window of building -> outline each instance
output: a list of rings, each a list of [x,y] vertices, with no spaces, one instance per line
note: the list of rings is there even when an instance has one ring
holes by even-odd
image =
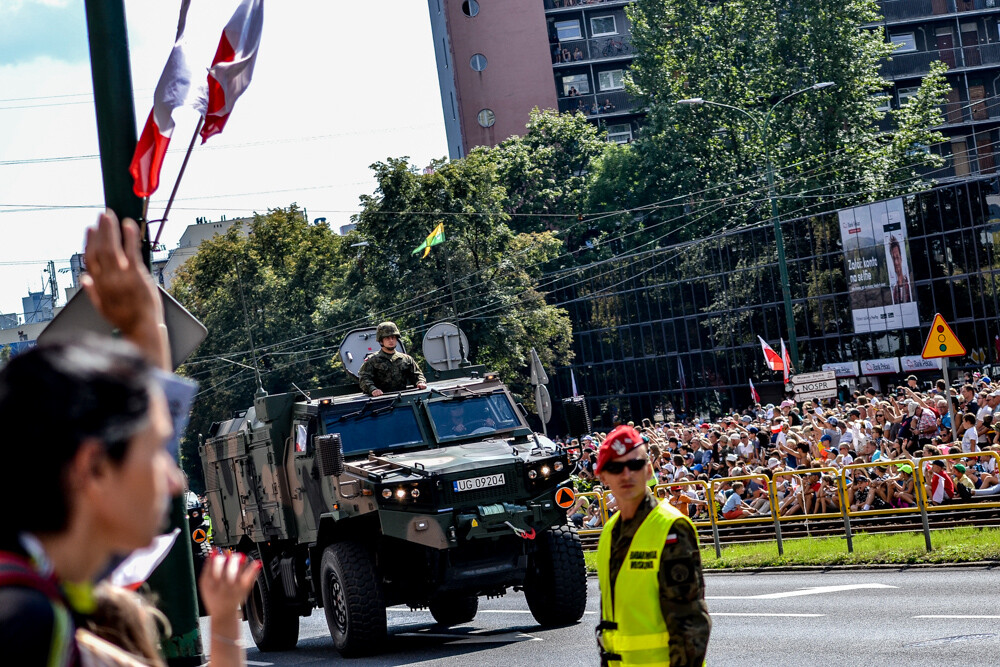
[[[626,123],[627,124],[619,124],[609,125],[606,127],[607,133],[607,141],[621,144],[628,143],[632,138],[632,130],[631,125]]]
[[[615,17],[611,14],[606,16],[596,16],[591,18],[591,32],[593,37],[612,34],[617,34]]]
[[[485,128],[488,128],[493,126],[495,122],[495,113],[490,109],[482,109],[477,116],[477,120],[480,125]]]
[[[574,75],[566,75],[562,77],[563,91],[564,96],[590,94],[589,81],[586,74],[576,74]]]
[[[916,96],[919,91],[919,87],[907,87],[898,89],[899,103],[901,107],[908,102],[910,98]]]
[[[484,54],[477,53],[472,56],[470,60],[470,64],[471,68],[475,71],[480,72],[486,69],[487,65],[487,59]]]
[[[554,23],[558,40],[563,41],[578,39],[582,38],[581,26],[579,20],[569,20],[567,21],[558,21]]]
[[[877,94],[871,96],[877,105],[877,110],[881,112],[888,112],[890,109],[890,96],[885,94]]]
[[[917,50],[915,39],[915,34],[911,32],[912,33],[904,33],[890,36],[890,41],[896,46],[895,53],[914,51]]]
[[[598,73],[599,89],[602,91],[616,90],[624,88],[624,71],[620,69],[616,70],[604,71]]]

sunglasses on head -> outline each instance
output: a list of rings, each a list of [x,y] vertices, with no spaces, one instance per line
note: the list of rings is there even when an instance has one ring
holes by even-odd
[[[623,461],[612,461],[605,464],[603,468],[603,471],[616,475],[622,473],[626,467],[631,471],[636,472],[640,471],[646,466],[646,459],[638,458],[622,462]]]

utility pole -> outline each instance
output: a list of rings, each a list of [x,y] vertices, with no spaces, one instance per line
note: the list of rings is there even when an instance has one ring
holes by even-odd
[[[129,216],[140,224],[143,260],[148,270],[151,262],[149,235],[143,203],[133,192],[129,167],[137,140],[124,5],[124,0],[85,0],[85,4],[96,117],[106,206],[117,214],[120,221]],[[170,514],[170,529],[180,528],[181,533],[167,557],[149,578],[149,584],[157,595],[159,607],[169,619],[173,635],[163,642],[164,656],[172,667],[200,666],[204,661],[199,625],[190,534],[184,497],[173,498]]]
[[[52,302],[51,304],[54,309],[56,307],[58,298],[58,289],[57,278],[55,268],[55,264],[53,260],[49,260],[47,267],[47,271],[49,275],[49,288]]]

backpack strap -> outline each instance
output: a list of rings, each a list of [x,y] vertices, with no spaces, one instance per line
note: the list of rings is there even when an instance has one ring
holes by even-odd
[[[42,593],[52,600],[64,605],[64,598],[54,579],[45,577],[38,573],[33,566],[30,560],[20,555],[9,552],[0,551],[0,587],[16,587],[32,589]]]

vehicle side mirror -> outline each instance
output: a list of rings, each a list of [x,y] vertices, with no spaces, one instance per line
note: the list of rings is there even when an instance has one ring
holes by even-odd
[[[325,476],[341,476],[344,472],[344,457],[341,437],[339,433],[314,436],[314,444],[319,456],[319,465],[321,472]]]

